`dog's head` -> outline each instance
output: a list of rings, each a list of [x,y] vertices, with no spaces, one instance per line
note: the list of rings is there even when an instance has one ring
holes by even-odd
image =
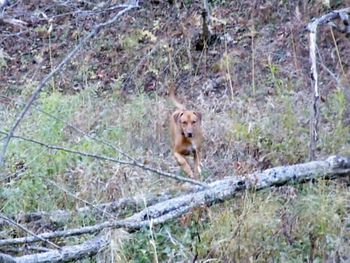
[[[177,123],[181,130],[182,135],[187,138],[191,138],[195,137],[197,129],[199,128],[201,124],[202,114],[198,112],[184,110],[184,111],[179,112],[174,115],[175,122]]]

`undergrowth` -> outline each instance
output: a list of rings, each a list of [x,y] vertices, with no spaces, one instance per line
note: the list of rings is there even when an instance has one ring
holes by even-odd
[[[332,261],[339,262],[349,257],[349,234],[347,230],[349,222],[347,217],[348,209],[349,193],[346,187],[330,182],[321,181],[300,186],[287,186],[272,192],[267,191],[255,193],[248,192],[235,199],[202,211],[198,210],[192,212],[190,221],[184,221],[185,217],[176,221],[153,230],[146,229],[134,235],[131,239],[123,244],[123,259],[128,262],[143,262],[156,261],[185,262],[196,260],[200,262],[317,262]],[[151,236],[153,236],[157,251],[157,255],[152,248]]]
[[[263,1],[255,6],[247,1],[212,1],[213,26],[220,40],[206,50],[193,50],[192,45],[201,28],[201,17],[195,1],[189,0],[178,6],[170,7],[170,1],[144,1],[147,6],[138,13],[141,17],[120,21],[121,29],[112,28],[88,45],[89,50],[68,65],[64,74],[52,80],[51,85],[41,94],[16,131],[16,135],[39,141],[47,145],[66,147],[72,150],[126,160],[124,152],[140,162],[168,172],[177,172],[178,168],[172,156],[169,136],[168,119],[174,108],[167,97],[167,83],[174,82],[179,97],[190,107],[202,112],[204,135],[202,180],[212,181],[228,176],[238,176],[276,166],[299,163],[308,160],[311,96],[303,74],[308,71],[303,24],[322,7],[308,8],[310,4],[297,5],[292,1],[280,1],[274,6],[271,1]],[[197,208],[181,218],[156,227],[151,225],[135,233],[123,233],[118,230],[110,230],[111,248],[94,259],[85,259],[80,262],[324,262],[340,262],[349,260],[349,192],[347,179],[336,181],[318,181],[300,185],[290,185],[268,191],[246,192],[232,200],[207,208]],[[48,148],[13,137],[7,150],[5,169],[1,172],[5,179],[0,179],[0,211],[7,215],[38,211],[65,209],[71,211],[87,204],[78,198],[94,205],[136,195],[153,194],[181,188],[178,184],[138,168]],[[26,76],[37,74],[37,63],[43,70],[48,60],[52,64],[60,54],[62,38],[77,41],[98,17],[88,15],[77,29],[74,20],[71,24],[54,26],[49,47],[45,44],[42,50],[21,52],[10,42],[0,50],[0,68],[9,99],[0,98],[0,131],[8,131],[31,94],[41,78],[27,81]],[[319,159],[335,154],[350,155],[350,127],[342,121],[350,107],[342,89],[329,86],[322,93],[317,155]],[[90,217],[75,217],[67,223],[69,228],[101,222],[106,218]],[[327,41],[321,50],[328,68],[334,51]],[[19,74],[11,76],[12,70],[22,63],[30,71],[23,75],[24,68],[20,67]],[[320,72],[320,83],[328,83],[324,72]],[[39,41],[40,37],[34,34],[32,43]],[[343,46],[338,48],[342,52],[350,50]],[[295,12],[298,16],[299,24],[294,22]],[[21,234],[9,232],[12,237]],[[287,15],[293,18],[286,23]],[[5,38],[11,40],[15,33]],[[50,49],[50,60],[46,55]],[[75,243],[73,237],[68,243]]]
[[[276,191],[253,193],[248,192],[236,199],[206,210],[200,209],[192,211],[189,215],[159,227],[146,228],[123,241],[111,253],[122,262],[137,262],[162,261],[181,262],[196,259],[201,261],[228,262],[300,262],[313,258],[315,262],[333,258],[347,258],[347,204],[349,197],[346,187],[340,184],[322,181],[301,186],[291,186],[293,194]],[[121,158],[125,157],[111,148],[77,132],[69,126],[69,122],[93,137],[102,138],[138,159],[147,161],[154,165],[158,164],[164,169],[172,170],[176,167],[170,153],[167,125],[167,117],[171,111],[167,108],[168,100],[160,97],[138,94],[127,100],[117,99],[118,95],[112,94],[113,99],[101,103],[95,95],[94,88],[68,97],[56,92],[43,94],[37,104],[40,109],[58,117],[54,119],[34,109],[22,124],[20,135],[29,138],[34,138],[49,145],[58,145],[79,151]],[[62,151],[50,150],[30,142],[13,139],[8,150],[8,170],[19,175],[2,187],[0,193],[3,213],[10,214],[40,210],[71,209],[84,204],[68,195],[62,195],[62,191],[49,181],[53,181],[78,197],[93,203],[100,203],[131,195],[162,191],[170,182],[135,168],[99,161]],[[204,154],[204,173],[213,180],[233,173],[242,174],[253,169],[264,169],[273,166],[296,163],[307,159],[308,117],[309,111],[305,101],[292,92],[288,92],[278,96],[266,98],[265,102],[237,99],[234,105],[229,99],[221,104],[224,111],[215,114],[208,108],[203,107],[204,126],[208,139]],[[340,147],[346,155],[349,129],[341,124],[344,105],[343,95],[336,90],[323,108],[324,121],[321,126],[323,156],[338,152]],[[221,166],[227,161],[235,158],[243,166],[242,170]],[[72,220],[70,225],[98,222],[97,218],[92,217]],[[9,114],[2,116],[4,123],[12,123],[14,116],[9,109]],[[215,124],[225,120],[219,134]],[[156,101],[158,110],[153,110]],[[243,105],[249,105],[248,111]]]

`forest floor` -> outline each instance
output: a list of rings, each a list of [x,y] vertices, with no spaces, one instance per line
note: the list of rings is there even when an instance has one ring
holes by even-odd
[[[325,1],[244,1],[210,1],[213,41],[205,48],[197,44],[202,31],[202,0],[178,1],[140,1],[140,7],[127,13],[112,26],[99,32],[57,76],[50,80],[17,130],[16,135],[80,151],[118,158],[126,157],[109,145],[114,145],[140,162],[164,171],[177,173],[178,169],[171,152],[168,122],[174,108],[168,97],[168,85],[175,85],[177,95],[188,107],[202,113],[205,139],[202,164],[202,181],[209,182],[229,176],[243,177],[247,174],[276,166],[294,164],[308,160],[313,92],[310,77],[309,42],[306,26],[315,17],[350,4],[346,1],[339,1],[333,6],[327,6]],[[116,232],[109,252],[83,262],[104,262],[107,256],[121,262],[278,262],[346,262],[350,259],[349,180],[324,181],[303,185],[290,185],[260,193],[247,192],[233,200],[202,210],[195,210],[188,215],[165,225],[131,234],[124,233],[122,240]],[[78,198],[94,204],[104,203],[124,197],[182,191],[183,185],[139,168],[52,150],[30,142],[13,138],[8,148],[5,166],[1,172],[0,203],[1,212],[8,215],[59,209],[72,210],[84,205]],[[118,1],[35,1],[11,1],[2,16],[18,19],[9,23],[4,18],[0,24],[0,132],[8,131],[38,84],[96,24],[106,21],[118,11]],[[317,159],[323,159],[333,154],[350,156],[350,82],[350,37],[327,26],[320,28],[318,38],[321,105]],[[98,222],[99,218],[75,218],[64,226],[41,222],[26,226],[36,233]],[[0,238],[21,236],[22,231],[1,226]],[[62,192],[62,187],[75,196]]]

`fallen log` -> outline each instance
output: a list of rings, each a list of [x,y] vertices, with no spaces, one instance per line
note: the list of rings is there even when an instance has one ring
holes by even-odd
[[[72,216],[81,216],[79,217],[87,216],[96,215],[102,211],[102,217],[103,213],[107,213],[112,214],[116,217],[122,216],[126,210],[128,213],[133,212],[135,213],[140,211],[144,208],[169,199],[179,195],[168,192],[159,194],[146,196],[144,197],[140,196],[136,197],[128,197],[122,198],[112,202],[104,203],[96,205],[97,210],[94,207],[86,206],[78,208],[74,211],[61,210],[45,211],[37,211],[25,214],[21,214],[14,216],[8,216],[13,220],[21,224],[45,220],[43,221],[54,223],[63,223],[71,220]],[[0,227],[6,224],[5,220],[0,218]]]
[[[197,192],[188,194],[160,202],[144,209],[140,212],[135,214],[124,220],[110,221],[91,226],[61,231],[40,234],[34,237],[26,237],[0,240],[0,247],[5,246],[36,242],[40,241],[39,237],[46,239],[96,233],[106,228],[123,228],[135,230],[151,225],[157,225],[178,217],[186,213],[192,209],[204,205],[209,206],[233,197],[238,193],[247,190],[260,190],[275,186],[280,186],[289,182],[300,183],[320,178],[331,179],[343,176],[350,175],[350,157],[332,156],[323,161],[316,161],[288,166],[283,166],[269,169],[262,172],[256,172],[249,175],[244,178],[230,177],[211,183],[208,188],[202,189]],[[59,254],[59,251],[52,250]],[[80,252],[76,249],[76,253]]]
[[[63,247],[59,250],[54,250],[47,252],[30,255],[26,255],[21,257],[14,258],[14,263],[26,263],[57,262],[64,262],[76,260],[87,256],[91,256],[96,254],[100,251],[105,249],[109,245],[109,241],[107,235],[102,235],[94,238],[83,243],[78,245],[68,246]]]
[[[15,263],[17,262],[15,258],[11,256],[6,254],[0,253],[0,262],[5,263]]]

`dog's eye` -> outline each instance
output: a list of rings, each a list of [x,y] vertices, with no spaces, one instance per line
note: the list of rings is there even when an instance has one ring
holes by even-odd
[[[187,122],[185,121],[182,122],[183,125],[187,125]]]
[[[196,124],[196,121],[192,121],[192,124]]]

